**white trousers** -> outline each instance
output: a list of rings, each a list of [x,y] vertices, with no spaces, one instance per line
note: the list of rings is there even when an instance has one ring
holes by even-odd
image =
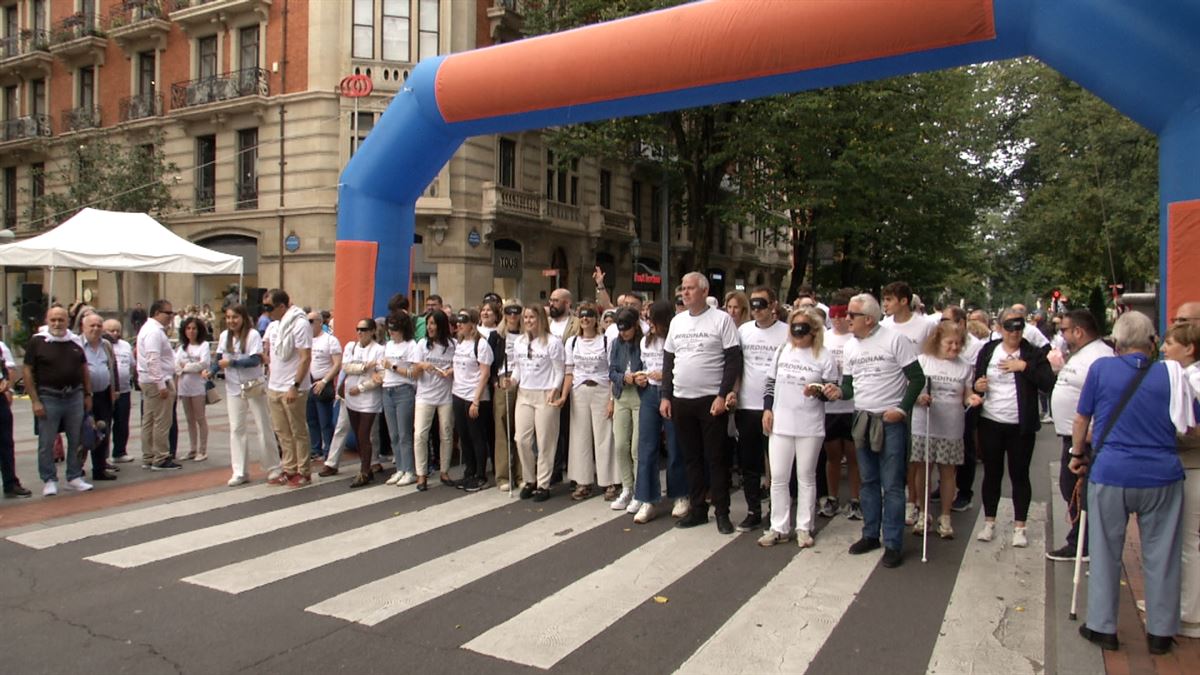
[[[1183,485],[1181,590],[1181,621],[1195,624],[1200,622],[1200,469],[1190,469],[1185,471],[1185,479]]]
[[[519,389],[515,414],[515,433],[524,484],[549,490],[552,474],[559,431],[560,409],[549,405],[546,400],[548,391]],[[539,450],[535,461],[534,448],[535,438]]]
[[[824,436],[801,437],[787,436],[772,433],[769,439],[770,485],[771,508],[770,522],[771,530],[784,534],[790,533],[791,499],[789,488],[791,470],[794,461],[798,485],[796,529],[812,532],[816,497],[816,470],[819,454],[824,441]]]
[[[611,396],[610,387],[603,384],[595,386],[580,386],[573,389],[570,398],[571,413],[568,469],[569,479],[584,487],[594,482],[602,487],[620,483],[618,462],[613,448],[612,431],[612,421],[606,414],[607,405]]]
[[[349,410],[344,401],[338,406],[339,411],[328,455],[324,463],[327,467],[338,468],[340,464],[340,458],[344,448],[345,440],[350,431]],[[372,464],[379,464],[379,443],[372,441]],[[379,419],[383,415],[377,415],[372,422],[371,430],[372,438],[377,438]]]
[[[440,471],[444,473],[448,472],[453,454],[453,434],[454,416],[452,404],[434,405],[417,402],[414,409],[414,457],[417,476],[426,476],[428,472],[429,438],[435,412],[439,423],[440,446],[439,447]]]
[[[281,463],[278,446],[274,434],[265,394],[248,398],[241,395],[229,395],[227,390],[225,397],[230,427],[230,449],[231,469],[234,477],[248,477],[247,458],[247,412],[254,416],[260,448],[260,462],[270,478],[281,472]]]

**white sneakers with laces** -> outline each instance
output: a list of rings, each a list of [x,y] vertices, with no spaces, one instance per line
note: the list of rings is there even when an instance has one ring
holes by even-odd
[[[632,499],[632,491],[628,489],[623,489],[617,498],[617,499],[612,502],[610,508],[615,511],[621,511],[627,509]]]
[[[690,503],[688,498],[678,498],[674,501],[674,505],[671,514],[675,518],[682,518],[687,516],[690,510]]]
[[[995,523],[993,522],[985,522],[984,526],[977,535],[977,540],[983,542],[988,542],[992,541],[994,537]]]
[[[83,492],[92,490],[94,486],[86,481],[81,477],[77,477],[68,481],[67,486],[71,489],[76,491]]]
[[[51,480],[52,481],[47,481],[44,485],[42,493],[43,497],[50,496],[54,496],[58,494],[57,481]]]
[[[1028,546],[1028,542],[1026,534],[1026,528],[1022,527],[1014,528],[1012,540],[1012,546],[1018,548],[1024,548]]]
[[[650,503],[642,503],[634,518],[634,522],[638,524],[645,524],[653,520],[656,516],[655,504]]]
[[[626,513],[633,515],[637,514],[643,505],[642,501],[635,499],[631,499],[629,504],[626,508]]]

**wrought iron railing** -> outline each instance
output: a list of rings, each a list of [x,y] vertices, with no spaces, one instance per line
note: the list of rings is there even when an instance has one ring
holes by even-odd
[[[269,96],[268,72],[261,68],[248,68],[221,75],[174,83],[171,92],[171,109],[176,109],[229,100],[252,95]]]
[[[236,206],[237,209],[258,209],[258,195],[257,176],[252,176],[239,181],[236,186],[237,201]]]
[[[58,44],[86,37],[93,36],[103,37],[103,32],[99,29],[98,18],[95,14],[87,13],[77,13],[62,19],[54,30],[51,36],[51,44]]]
[[[126,97],[119,100],[119,115],[122,122],[153,117],[162,116],[162,94],[153,93]]]
[[[101,126],[101,120],[102,112],[100,106],[94,105],[88,105],[64,110],[62,114],[62,120],[63,128],[68,131],[77,131],[87,129],[97,128]]]
[[[195,189],[195,211],[199,213],[213,212],[215,204],[215,185],[203,184],[198,183]]]
[[[164,9],[160,0],[129,0],[113,7],[108,16],[108,25],[110,29],[115,29],[147,20],[164,18]]]
[[[50,115],[42,114],[34,114],[3,121],[3,141],[9,141],[39,137],[48,137],[52,135]]]
[[[46,30],[23,30],[19,34],[0,38],[0,59],[10,58],[37,51],[47,51],[50,43],[50,37]]]

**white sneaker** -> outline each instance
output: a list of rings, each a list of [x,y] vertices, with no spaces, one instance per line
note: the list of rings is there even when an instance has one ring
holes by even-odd
[[[396,485],[402,477],[403,473],[399,471],[395,471],[385,482],[385,485]]]
[[[769,547],[789,541],[792,537],[794,533],[785,534],[769,529],[757,540],[757,544],[761,547]]]
[[[977,540],[983,542],[989,542],[993,540],[995,527],[993,522],[985,522],[984,526],[977,535]]]
[[[905,508],[905,525],[911,527],[916,523],[919,511],[915,503],[906,503]]]
[[[626,508],[626,512],[629,514],[636,514],[640,510],[644,503],[636,499],[631,499],[629,504]]]
[[[78,477],[67,482],[67,486],[74,490],[82,492],[93,490],[93,485],[87,482],[82,477]]]
[[[1025,528],[1014,528],[1012,542],[1013,547],[1020,548],[1025,548],[1028,544]]]
[[[800,548],[808,548],[814,546],[814,539],[808,530],[797,530],[796,535],[797,539],[797,543]]]
[[[634,522],[640,524],[648,523],[656,517],[655,505],[651,503],[643,503],[634,517]]]
[[[49,496],[54,496],[58,494],[57,481],[53,480],[49,480],[44,485],[42,494],[44,497]]]
[[[912,533],[915,535],[920,536],[924,534],[926,524],[928,523],[928,516],[922,517],[924,515],[918,512],[912,527]]]
[[[248,483],[248,477],[244,476],[234,476],[226,482],[228,486],[233,487],[243,484]]]
[[[397,486],[405,486],[413,484],[416,482],[416,478],[414,474],[408,472],[404,472],[400,479],[396,483]]]
[[[627,489],[623,489],[619,496],[611,503],[611,510],[618,511],[626,510],[632,500],[632,491]]]
[[[675,518],[681,518],[687,516],[690,510],[690,503],[688,498],[679,498],[674,501],[674,505],[671,514]]]

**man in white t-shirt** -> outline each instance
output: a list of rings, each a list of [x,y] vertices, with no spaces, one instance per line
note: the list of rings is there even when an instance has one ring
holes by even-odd
[[[323,317],[318,310],[307,315],[311,327],[312,339],[312,353],[310,371],[311,386],[306,407],[306,418],[310,441],[310,458],[322,461],[330,453],[336,419],[334,415],[334,398],[331,393],[336,384],[342,361],[342,350],[335,335],[325,332]]]
[[[1101,339],[1099,326],[1094,316],[1087,309],[1076,309],[1062,316],[1060,326],[1071,354],[1059,372],[1051,397],[1051,409],[1056,434],[1061,438],[1062,453],[1059,477],[1060,493],[1066,502],[1071,525],[1066,536],[1066,544],[1060,548],[1046,553],[1048,559],[1059,561],[1073,561],[1076,557],[1079,532],[1077,505],[1071,501],[1077,480],[1080,484],[1079,504],[1086,503],[1087,493],[1087,480],[1075,476],[1069,469],[1073,426],[1084,383],[1092,364],[1101,358],[1114,356],[1114,350]],[[1087,537],[1085,532],[1083,554],[1087,556]]]
[[[303,487],[311,484],[310,467],[310,443],[306,417],[312,342],[312,330],[306,314],[301,308],[291,304],[289,296],[283,289],[273,289],[268,293],[270,322],[264,340],[264,348],[269,368],[268,383],[268,404],[274,429],[279,440],[283,472],[267,482],[274,485],[286,484],[290,487]]]
[[[934,330],[937,324],[931,322],[921,313],[914,311],[912,305],[914,295],[909,285],[901,280],[887,285],[881,291],[883,312],[886,316],[879,324],[894,330],[913,342],[919,353],[928,337]]]
[[[743,366],[738,391],[726,400],[730,408],[736,407],[735,418],[738,434],[738,460],[748,512],[746,517],[736,528],[743,532],[753,531],[761,526],[762,478],[765,471],[764,456],[766,446],[762,423],[766,383],[779,349],[788,338],[787,324],[777,320],[778,301],[775,292],[767,287],[761,286],[752,290],[749,302],[749,310],[752,320],[741,325],[738,329],[743,358]]]
[[[707,523],[707,498],[711,498],[715,511],[718,531],[725,535],[735,532],[729,517],[730,462],[725,447],[727,420],[727,399],[742,371],[742,354],[737,330],[732,318],[725,312],[709,307],[706,301],[709,285],[707,278],[698,272],[684,274],[681,293],[686,310],[673,317],[664,347],[664,373],[660,411],[663,418],[673,420],[679,445],[683,450],[688,475],[690,510],[676,525],[685,528]]]
[[[846,344],[844,351],[842,397],[855,400],[854,434],[861,478],[862,538],[850,547],[849,553],[857,555],[879,548],[881,531],[885,550],[881,564],[889,568],[901,565],[904,528],[904,502],[910,415],[913,406],[925,383],[925,376],[917,360],[918,351],[911,341],[892,329],[879,325],[882,315],[878,302],[869,294],[859,294],[850,299],[847,312],[855,338]]]

